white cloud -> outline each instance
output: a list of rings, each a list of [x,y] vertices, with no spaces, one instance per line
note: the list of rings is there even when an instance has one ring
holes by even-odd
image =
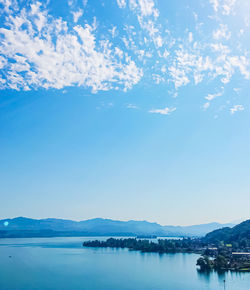
[[[161,36],[161,34],[155,23],[155,20],[153,19],[146,19],[140,15],[139,14],[138,19],[139,23],[142,29],[146,31],[148,33],[149,37],[149,41],[154,43],[155,47],[158,48],[163,46],[163,40]]]
[[[3,11],[7,13],[11,12],[10,11],[10,9],[13,4],[11,0],[0,0],[0,4],[1,3],[3,7]],[[1,13],[1,9],[0,11]]]
[[[169,73],[171,77],[176,89],[182,86],[186,85],[193,79],[195,84],[197,84],[203,80],[203,73],[213,69],[213,64],[208,56],[204,57],[198,54],[191,53],[187,50],[180,46],[180,49],[175,51],[176,55],[173,64],[169,68]]]
[[[204,75],[198,72],[194,72],[194,79],[195,85],[200,84],[198,83],[202,82]]]
[[[207,43],[201,44],[197,47],[188,46],[184,49],[184,45],[179,45],[179,49],[176,49],[170,56],[172,60],[168,68],[169,73],[168,77],[173,83],[176,89],[180,87],[185,86],[193,81],[195,85],[199,84],[206,79],[211,79],[220,78],[220,81],[224,84],[229,83],[232,77],[237,71],[246,79],[250,79],[250,61],[247,51],[240,55],[233,55],[229,47],[220,43]]]
[[[224,0],[224,3],[222,5],[222,14],[227,15],[231,14],[233,10],[236,0]]]
[[[154,0],[129,0],[129,5],[130,9],[135,11],[141,15],[142,17],[153,16],[156,18],[159,16],[159,12],[157,8],[155,8],[155,5]],[[118,5],[120,8],[124,8],[126,4],[125,5],[125,0],[117,0],[118,4]]]
[[[126,0],[117,0],[117,5],[118,3],[119,8],[125,8],[126,6]]]
[[[73,19],[74,23],[77,23],[79,19],[83,14],[83,10],[79,9],[78,11],[72,12],[73,16]]]
[[[168,49],[165,49],[162,55],[162,57],[166,59],[170,54],[167,50]]]
[[[176,110],[176,109],[175,107],[171,108],[168,107],[161,109],[153,109],[148,112],[150,113],[154,113],[164,115],[168,115]]]
[[[210,107],[210,102],[216,98],[217,97],[222,96],[222,95],[224,91],[222,87],[222,91],[217,93],[212,94],[208,94],[205,98],[207,101],[205,104],[204,102],[203,109],[206,110]]]
[[[112,36],[113,39],[116,35],[118,33],[116,32],[117,28],[116,26],[115,26],[113,26],[112,29],[109,30]]]
[[[160,32],[158,27],[157,26],[156,21],[159,15],[159,11],[155,6],[155,2],[154,0],[128,0],[130,10],[137,16],[138,22],[142,30],[144,30],[149,36],[149,38],[144,38],[145,41],[143,45],[147,44],[146,42],[153,42],[156,48],[159,48],[163,46],[163,39]],[[118,3],[119,8],[125,8],[127,2],[124,0],[117,0],[117,5]],[[132,39],[131,34],[132,36],[132,32],[130,31],[129,39]],[[127,44],[127,48],[129,46],[128,42]],[[123,36],[123,40],[124,42],[124,38]]]
[[[217,0],[210,0],[210,2],[212,5],[215,12],[219,11],[218,10],[219,5],[219,1]]]
[[[10,0],[0,0],[4,8],[0,33],[0,88],[22,89],[26,90],[39,87],[60,89],[69,86],[81,86],[90,88],[94,93],[100,90],[119,89],[127,90],[140,81],[144,73],[146,81],[158,84],[167,83],[175,96],[181,87],[202,84],[210,89],[204,94],[205,100],[204,109],[208,108],[214,98],[218,97],[221,93],[207,94],[212,86],[219,81],[224,84],[228,84],[236,73],[246,80],[250,80],[250,69],[249,46],[243,40],[242,33],[247,32],[247,28],[235,30],[233,23],[235,1],[230,0],[209,0],[217,15],[209,18],[210,29],[204,22],[204,11],[198,15],[194,14],[195,20],[194,30],[185,30],[177,34],[175,30],[169,30],[173,23],[159,16],[159,10],[154,0],[117,0],[116,13],[118,6],[133,14],[133,26],[130,22],[123,25],[124,18],[120,20],[120,15],[113,19],[118,19],[118,23],[105,22],[102,27],[102,18],[98,19],[99,26],[87,24],[89,20],[89,13],[93,18],[93,10],[87,8],[84,13],[84,19],[79,20],[83,12],[76,6],[77,0],[70,0],[74,22],[69,23],[60,18],[53,17],[45,10],[43,4],[26,4],[26,9],[17,9]],[[229,13],[233,17],[222,16]]]
[[[97,43],[95,36],[95,25],[74,26],[74,30],[70,31],[66,22],[59,18],[54,18],[41,8],[39,3],[33,5],[31,11],[22,8],[19,14],[7,18],[6,28],[0,28],[1,39],[0,46],[1,61],[2,71],[6,77],[6,82],[1,81],[0,86],[1,89],[9,88],[17,90],[22,89],[26,90],[40,87],[61,89],[67,86],[71,86],[75,85],[79,86],[90,87],[93,91],[115,89],[121,88],[127,90],[140,81],[142,74],[142,70],[138,68],[133,60],[128,55],[122,63],[119,57],[114,53],[115,49],[108,39]],[[34,22],[34,18],[40,20]]]
[[[119,47],[115,47],[115,51],[114,51],[116,55],[118,55],[120,59],[123,58],[124,54],[124,53]]]
[[[153,74],[152,76],[154,81],[156,84],[160,84],[160,83],[165,81],[165,78],[159,74]]]
[[[5,68],[3,67],[7,64],[7,60],[2,56],[0,56],[0,69]]]
[[[244,29],[240,29],[239,33],[239,37],[240,36],[244,34]]]
[[[210,102],[206,102],[203,106],[203,109],[206,110],[209,108],[210,104]]]
[[[154,17],[158,17],[159,14],[158,9],[157,9],[154,7],[155,5],[153,0],[138,0],[139,8],[140,6],[141,15],[144,16],[149,16],[153,15]]]
[[[222,39],[223,38],[227,40],[230,39],[231,35],[231,33],[228,29],[227,25],[223,24],[220,24],[220,25],[219,29],[213,32],[213,38],[216,40]]]
[[[179,87],[187,85],[190,81],[184,69],[180,69],[174,66],[170,66],[172,67],[169,67],[170,76],[171,76],[175,85],[175,88],[178,89]]]
[[[75,0],[68,0],[68,4],[70,7],[74,5],[75,4]]]
[[[228,15],[232,13],[233,11],[234,6],[236,2],[236,0],[210,0],[210,2],[215,12],[220,12],[224,15]]]
[[[204,98],[209,101],[210,101],[217,97],[222,96],[223,93],[221,92],[213,94],[209,94]]]
[[[230,109],[230,113],[233,114],[234,114],[239,111],[243,111],[244,109],[243,105],[235,105],[231,108]]]
[[[156,38],[155,36],[154,42],[156,47],[159,48],[163,46],[163,40],[161,36],[159,34]]]
[[[211,43],[210,45],[213,51],[220,53],[220,55],[226,55],[230,53],[230,50],[228,46],[224,45],[221,43]]]
[[[245,79],[249,80],[250,78],[250,59],[247,57],[243,55],[241,56],[232,56],[228,58],[228,60],[231,66],[239,69],[240,73],[245,77]]]
[[[189,32],[188,37],[189,42],[191,43],[193,40],[193,36],[192,32]]]

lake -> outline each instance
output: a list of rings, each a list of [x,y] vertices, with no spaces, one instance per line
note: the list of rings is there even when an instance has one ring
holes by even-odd
[[[94,248],[82,248],[82,241],[97,239],[106,239],[108,238],[71,237],[67,238],[44,238],[0,239],[0,290],[16,289],[20,290],[39,289],[110,289],[148,289],[193,290],[212,289],[210,290],[224,289],[224,278],[226,281],[226,290],[250,290],[250,273],[232,273],[228,272],[220,275],[216,273],[207,274],[201,273],[197,270],[195,264],[199,255],[193,254],[171,254],[145,253],[130,251],[126,249]]]

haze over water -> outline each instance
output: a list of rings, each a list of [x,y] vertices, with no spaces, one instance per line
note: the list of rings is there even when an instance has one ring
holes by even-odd
[[[4,290],[59,289],[143,289],[200,290],[204,289],[211,290],[224,289],[223,280],[226,279],[226,290],[248,290],[250,283],[250,273],[227,273],[218,275],[217,273],[205,274],[198,271],[195,266],[198,255],[194,254],[171,254],[143,253],[121,249],[112,249],[82,248],[83,241],[97,238],[83,237],[71,238],[43,238],[21,239],[1,239],[0,244],[0,289]],[[108,237],[102,238],[98,237],[98,239],[105,239]]]

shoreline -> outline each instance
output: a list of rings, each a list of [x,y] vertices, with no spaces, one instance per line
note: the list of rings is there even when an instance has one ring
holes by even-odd
[[[201,256],[197,260],[196,266],[199,266],[201,271],[222,271],[245,272],[250,272],[250,259],[247,258],[245,259],[233,257],[227,253],[227,254],[223,255],[218,250],[217,254],[213,253],[208,254],[211,249],[208,244],[203,243],[201,239],[193,239],[174,240],[168,239],[164,240],[158,239],[158,244],[150,240],[144,239],[128,238],[130,239],[118,239],[110,238],[105,241],[101,241],[97,240],[83,242],[83,247],[104,248],[124,248],[128,249],[132,251],[138,251],[142,253],[174,254],[180,253],[191,254],[196,254]]]

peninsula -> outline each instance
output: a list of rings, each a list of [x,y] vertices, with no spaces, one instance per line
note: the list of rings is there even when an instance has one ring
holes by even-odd
[[[212,232],[208,234],[203,238],[163,239],[159,239],[156,241],[150,241],[147,239],[138,239],[134,238],[120,239],[110,238],[105,241],[101,241],[97,240],[93,241],[87,241],[83,243],[83,247],[97,247],[126,248],[130,250],[145,252],[168,253],[196,253],[202,256],[197,260],[197,264],[202,271],[215,270],[249,271],[250,271],[250,220],[248,220],[232,228],[223,228]]]

